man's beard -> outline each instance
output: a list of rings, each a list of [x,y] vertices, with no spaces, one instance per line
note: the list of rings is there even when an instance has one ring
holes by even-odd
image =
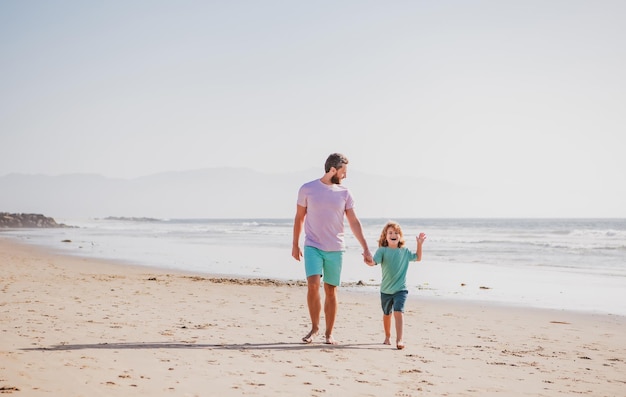
[[[334,184],[341,184],[341,180],[337,175],[333,175],[331,178],[331,182]]]

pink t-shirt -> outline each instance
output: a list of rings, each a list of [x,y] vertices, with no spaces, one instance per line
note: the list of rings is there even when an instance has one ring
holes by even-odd
[[[318,179],[305,184],[299,189],[297,204],[307,208],[304,227],[305,231],[305,246],[311,246],[324,251],[341,251],[345,249],[344,242],[344,219],[345,211],[354,207],[354,201],[349,191],[346,187],[337,184],[329,185],[324,184]]]

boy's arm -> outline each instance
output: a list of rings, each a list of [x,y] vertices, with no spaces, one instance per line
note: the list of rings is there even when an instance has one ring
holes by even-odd
[[[423,243],[426,238],[426,236],[424,233],[420,233],[419,236],[416,237],[417,244],[416,257],[416,261],[421,261],[422,257],[422,247]]]

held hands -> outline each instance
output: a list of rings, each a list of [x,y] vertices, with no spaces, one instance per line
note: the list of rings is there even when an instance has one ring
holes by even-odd
[[[374,262],[371,254],[369,250],[365,250],[363,253],[364,263],[368,265],[369,266],[375,266],[375,262]]]

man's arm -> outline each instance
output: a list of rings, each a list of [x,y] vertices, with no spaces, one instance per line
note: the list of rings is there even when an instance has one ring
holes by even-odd
[[[363,249],[363,253],[364,261],[367,265],[372,263],[372,256],[370,252],[365,238],[363,234],[362,227],[360,221],[356,215],[354,209],[349,209],[345,211],[345,213],[350,227],[355,237],[359,242]]]
[[[293,232],[292,253],[292,257],[298,261],[300,261],[302,254],[299,244],[300,237],[304,222],[305,217],[307,212],[307,208],[297,205],[297,209],[294,221]]]

